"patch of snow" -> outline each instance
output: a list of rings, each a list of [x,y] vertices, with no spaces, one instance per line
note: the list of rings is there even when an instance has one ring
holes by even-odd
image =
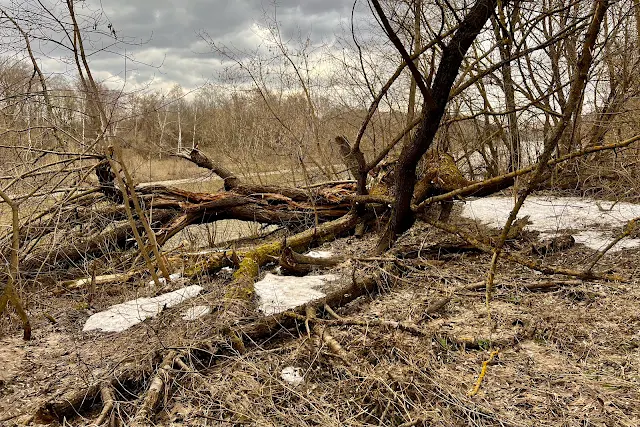
[[[191,307],[181,313],[181,318],[187,321],[192,321],[204,316],[211,312],[211,308],[209,306],[200,305]]]
[[[280,374],[281,379],[286,382],[292,385],[296,386],[302,384],[304,381],[301,368],[297,367],[288,366],[288,367],[283,368]]]
[[[150,298],[141,298],[115,305],[104,311],[94,314],[88,318],[83,328],[83,332],[94,330],[101,330],[105,332],[121,332],[149,318],[155,317],[158,314],[166,307],[172,307],[198,295],[204,289],[200,286],[196,285],[192,285],[178,290]]]
[[[296,307],[316,299],[326,296],[321,290],[327,283],[339,279],[336,275],[331,274],[299,277],[289,276],[280,276],[269,273],[267,273],[263,279],[255,283],[254,288],[259,300],[258,308],[267,315],[279,313]]]
[[[169,278],[171,282],[175,282],[183,278],[182,273],[174,273],[169,275]],[[159,277],[160,286],[161,285],[165,285],[167,280],[163,277]],[[155,284],[154,280],[152,280],[148,282],[149,287],[150,286],[154,286]]]
[[[226,272],[227,273],[231,273],[233,272],[233,268],[228,266],[224,267],[222,267],[220,271]]]
[[[602,232],[595,230],[585,230],[573,235],[576,242],[584,245],[595,250],[602,250],[614,239],[609,237],[604,236]],[[640,247],[640,239],[632,238],[625,238],[614,245],[611,249],[612,252],[632,248]]]
[[[306,255],[310,257],[317,258],[328,258],[332,256],[333,256],[333,252],[329,251],[309,251]]]
[[[624,226],[630,220],[640,215],[640,205],[622,202],[618,203],[571,197],[555,197],[529,196],[517,215],[521,218],[529,214],[531,223],[527,227],[544,233],[548,237],[552,237],[563,230],[583,230],[573,235],[577,243],[581,243],[593,249],[601,249],[614,239],[610,237],[610,232],[603,229]],[[486,197],[466,202],[462,212],[462,216],[479,221],[490,227],[502,228],[515,204],[512,197]],[[617,244],[611,251],[640,246],[640,239],[630,239],[626,238]]]

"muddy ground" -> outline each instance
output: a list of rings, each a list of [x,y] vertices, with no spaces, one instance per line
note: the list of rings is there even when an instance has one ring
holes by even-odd
[[[388,274],[381,294],[361,298],[337,310],[340,316],[361,321],[381,319],[407,322],[420,326],[421,334],[383,326],[363,325],[333,325],[325,331],[337,340],[349,357],[339,357],[313,334],[284,332],[214,366],[179,375],[154,422],[164,426],[218,425],[381,426],[417,425],[440,426],[490,425],[535,426],[640,426],[640,249],[630,249],[606,255],[597,267],[627,277],[627,282],[586,281],[579,284],[528,292],[523,285],[565,278],[542,275],[515,264],[501,262],[489,319],[483,291],[459,291],[460,286],[484,280],[490,256],[474,251],[438,251],[440,243],[456,244],[460,241],[420,223],[398,241],[398,248],[420,248],[416,256],[391,264],[381,260],[349,261],[332,270],[349,281],[352,274],[370,274],[385,268]],[[86,304],[86,290],[66,291],[50,284],[24,290],[34,329],[34,340],[23,343],[16,316],[0,318],[0,426],[28,425],[37,408],[50,399],[58,399],[134,365],[154,369],[159,349],[188,347],[193,341],[217,334],[217,320],[224,309],[225,286],[231,279],[227,271],[197,279],[206,290],[199,296],[121,333],[82,332],[83,323],[91,314],[132,298],[158,293],[143,280],[101,286],[90,306]],[[595,251],[579,244],[569,250],[547,256],[544,262],[574,268],[585,265]],[[322,247],[337,253],[362,257],[375,243],[375,235],[361,239],[345,237]],[[135,410],[137,389],[126,396],[120,394],[115,414],[124,419]],[[210,305],[213,313],[193,321],[184,321],[180,315],[189,305]],[[284,367],[295,367],[304,379],[296,386],[283,380],[281,373]],[[536,233],[526,233],[510,246],[527,254]],[[424,315],[430,303],[449,295],[452,299],[438,314]],[[100,409],[66,421],[66,425],[90,425]],[[485,362],[496,349],[477,394],[469,396]]]

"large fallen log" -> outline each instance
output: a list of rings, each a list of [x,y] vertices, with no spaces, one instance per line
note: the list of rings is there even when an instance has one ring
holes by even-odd
[[[352,184],[343,184],[335,188],[318,190],[312,197],[308,196],[306,201],[297,201],[283,194],[271,193],[251,193],[248,187],[242,190],[245,194],[229,191],[214,194],[190,192],[173,188],[160,186],[144,187],[139,191],[146,208],[151,214],[152,224],[158,243],[163,244],[169,239],[190,225],[210,223],[227,219],[233,219],[263,223],[307,228],[317,222],[321,223],[344,216],[349,210],[351,202],[344,200],[343,195],[351,193]],[[99,257],[115,249],[126,249],[132,246],[132,230],[130,224],[126,222],[89,236],[72,237],[72,233],[65,232],[65,228],[70,229],[85,224],[86,217],[70,218],[50,229],[55,231],[62,241],[47,244],[25,257],[21,264],[21,271],[26,273],[38,271],[43,265],[59,267],[76,264],[81,260]],[[104,221],[108,218],[119,219],[123,217],[124,206],[106,205],[104,209],[104,216],[99,209],[92,212],[94,218]],[[298,198],[300,190],[291,189],[283,192]],[[138,220],[137,228],[140,233],[144,232],[144,224]],[[272,190],[275,188],[257,187],[250,190]]]

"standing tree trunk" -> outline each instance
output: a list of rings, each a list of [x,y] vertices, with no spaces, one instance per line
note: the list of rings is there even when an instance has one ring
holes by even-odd
[[[495,9],[497,0],[478,0],[466,16],[448,45],[443,50],[441,60],[432,85],[428,91],[431,99],[427,98],[423,106],[424,116],[420,127],[409,144],[404,146],[400,155],[396,168],[396,198],[393,208],[391,220],[385,233],[379,243],[376,251],[380,253],[388,249],[400,234],[406,231],[413,225],[415,218],[410,206],[416,181],[416,169],[420,160],[432,143],[438,129],[449,98],[449,94],[457,76],[465,54]],[[381,10],[377,10],[382,22],[386,21]],[[378,2],[372,1],[374,5]]]
[[[499,45],[500,58],[503,63],[501,69],[503,90],[505,95],[505,105],[507,113],[508,129],[508,146],[509,154],[508,173],[518,169],[520,162],[520,139],[517,121],[514,82],[513,83],[511,61],[513,40],[510,31],[514,27],[513,22],[518,19],[518,12],[519,2],[515,2],[515,8],[508,20],[504,10],[504,4],[501,4],[499,9],[498,18],[492,19],[495,35]]]
[[[413,53],[414,55],[421,50],[421,20],[422,0],[415,0],[414,9],[414,44]],[[406,123],[406,127],[410,126],[414,119],[415,114],[416,94],[417,85],[416,84],[416,79],[412,76],[410,84],[408,107]],[[404,144],[406,145],[411,142],[411,134],[409,131],[405,137]],[[417,68],[419,68],[419,60],[417,57],[414,62]]]

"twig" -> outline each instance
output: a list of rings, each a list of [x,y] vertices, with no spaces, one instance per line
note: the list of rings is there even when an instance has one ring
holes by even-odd
[[[587,269],[587,271],[591,271],[604,255],[615,245],[623,239],[628,236],[636,230],[637,223],[640,219],[640,217],[636,217],[628,222],[623,232],[616,238],[612,241],[603,249],[596,254],[594,259],[591,263]]]
[[[589,271],[580,271],[562,267],[543,265],[540,261],[527,258],[517,254],[505,251],[503,255],[507,260],[520,264],[528,268],[548,274],[558,274],[580,278],[585,280],[592,279],[598,279],[612,281],[626,281],[626,279],[618,275],[613,274],[597,273]],[[422,220],[438,228],[453,234],[457,235],[472,245],[487,253],[493,253],[493,248],[490,244],[483,242],[477,237],[466,231],[449,223],[444,222],[432,219],[425,215],[419,215]]]
[[[483,362],[481,371],[475,384],[474,388],[468,393],[469,397],[473,397],[477,394],[479,390],[486,373],[489,363],[491,363],[495,356],[499,353],[499,349],[494,349],[490,354],[489,359]]]

